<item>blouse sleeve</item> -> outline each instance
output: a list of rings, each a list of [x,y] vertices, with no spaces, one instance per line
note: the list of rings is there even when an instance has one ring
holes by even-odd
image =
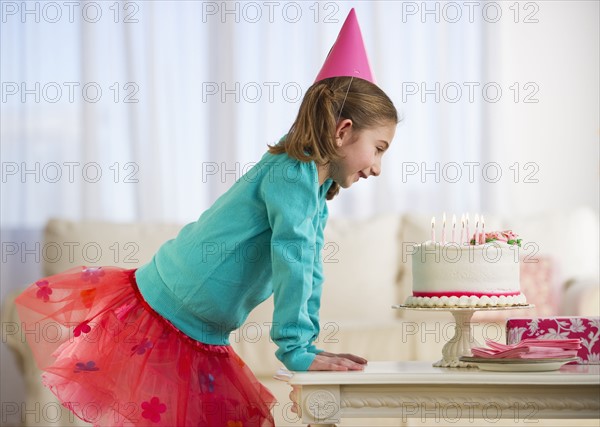
[[[306,371],[314,359],[316,353],[309,351],[309,346],[315,336],[313,321],[308,310],[308,303],[313,293],[313,282],[315,251],[317,232],[313,221],[318,213],[318,178],[312,164],[297,161],[282,163],[274,163],[271,173],[265,175],[261,184],[260,193],[265,203],[268,220],[272,231],[271,245],[272,279],[274,302],[273,324],[271,330],[271,337],[277,346],[276,356],[289,370]]]
[[[313,271],[313,278],[312,293],[308,302],[308,313],[313,326],[313,335],[309,342],[308,351],[317,354],[323,351],[315,346],[313,342],[318,336],[320,332],[319,312],[322,292],[322,288],[324,280],[323,269],[322,252],[324,245],[324,230],[328,217],[328,211],[327,204],[323,201],[324,205],[319,218],[319,224],[317,229],[315,257]]]

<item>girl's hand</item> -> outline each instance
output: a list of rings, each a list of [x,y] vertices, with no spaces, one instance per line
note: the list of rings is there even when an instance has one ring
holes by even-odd
[[[350,354],[338,354],[326,352],[318,353],[308,370],[311,371],[338,371],[359,370],[363,370],[365,365],[367,364],[367,360],[361,357]]]

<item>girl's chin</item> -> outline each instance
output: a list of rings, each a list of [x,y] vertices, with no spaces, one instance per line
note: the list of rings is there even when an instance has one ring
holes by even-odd
[[[339,183],[340,187],[344,188],[348,188],[352,186],[354,183],[358,181],[359,180],[354,180],[351,178],[349,178],[343,182]]]
[[[344,180],[340,180],[334,179],[334,183],[335,182],[342,188],[348,188],[352,186],[355,182],[359,181],[360,177],[356,173],[355,175],[349,176]]]

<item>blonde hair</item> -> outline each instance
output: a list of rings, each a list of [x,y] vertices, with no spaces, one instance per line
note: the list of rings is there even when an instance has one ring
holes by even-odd
[[[315,83],[308,89],[301,103],[297,117],[285,138],[280,144],[269,146],[269,152],[275,154],[287,153],[291,157],[304,162],[314,161],[318,164],[322,165],[339,158],[338,148],[335,136],[336,127],[339,120],[350,119],[353,124],[353,129],[358,131],[378,126],[398,123],[398,115],[395,107],[389,97],[377,86],[363,79],[348,77],[335,77],[322,80]],[[327,195],[328,200],[332,199],[339,191],[339,185],[334,182],[330,188]]]

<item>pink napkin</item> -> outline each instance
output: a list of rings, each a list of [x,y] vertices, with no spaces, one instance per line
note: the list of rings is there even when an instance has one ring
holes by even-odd
[[[580,338],[575,339],[546,340],[538,339],[525,339],[516,344],[508,345],[489,340],[485,340],[488,347],[480,347],[472,348],[471,350],[474,357],[495,359],[508,358],[535,359],[556,358],[567,358],[577,356],[577,350],[581,347]]]

